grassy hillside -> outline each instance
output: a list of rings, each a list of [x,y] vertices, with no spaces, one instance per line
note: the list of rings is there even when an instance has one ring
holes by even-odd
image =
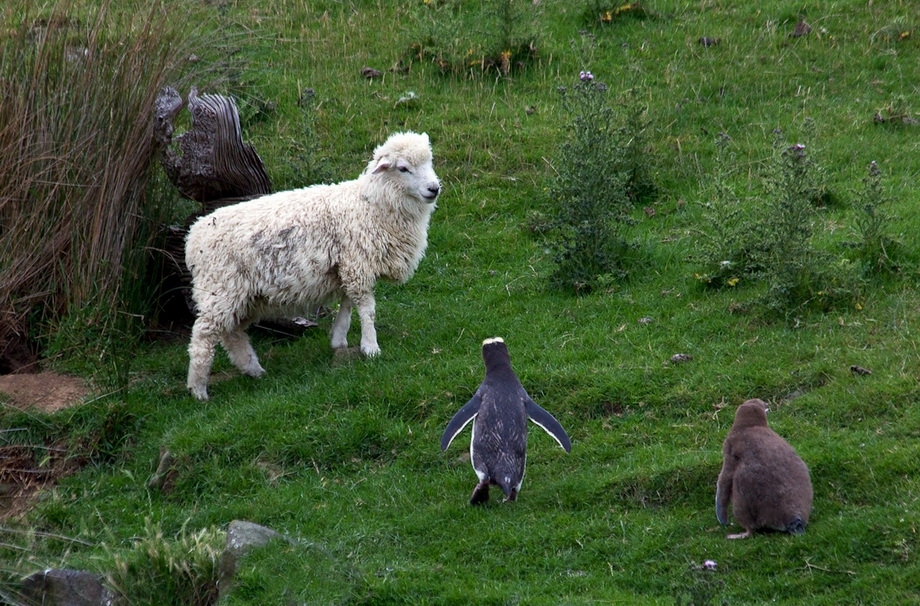
[[[166,547],[245,518],[303,540],[261,551],[247,561],[227,604],[343,603],[348,604],[763,604],[908,604],[920,599],[920,482],[917,242],[920,10],[912,1],[735,2],[651,0],[616,14],[618,3],[555,1],[508,3],[516,13],[501,15],[501,2],[284,1],[214,4],[212,18],[239,46],[240,71],[222,92],[238,97],[245,136],[260,152],[277,190],[355,176],[388,133],[406,129],[429,132],[444,190],[432,220],[428,253],[411,282],[376,288],[380,358],[334,365],[327,334],[330,317],[296,341],[258,332],[253,340],[268,375],[258,380],[240,376],[219,352],[207,403],[194,402],[184,389],[187,335],[177,334],[137,348],[128,385],[54,417],[1,411],[12,443],[66,443],[88,465],[46,494],[25,521],[5,523],[4,579],[54,565],[113,573],[135,603],[188,603],[163,594]],[[789,143],[801,142],[819,164],[827,195],[815,211],[813,245],[838,259],[851,255],[868,164],[880,166],[895,271],[862,273],[847,265],[859,286],[841,302],[778,316],[759,308],[765,284],[746,278],[719,290],[700,281],[718,187],[731,190],[743,209],[758,209],[769,197],[777,128]],[[607,85],[610,97],[636,89],[647,108],[646,146],[641,155],[659,195],[634,207],[627,235],[642,257],[606,289],[578,296],[549,287],[555,249],[532,229],[534,213],[553,214],[550,190],[574,116],[564,110],[558,88],[575,86],[583,69]],[[754,396],[771,402],[770,425],[793,444],[811,469],[815,492],[814,514],[805,536],[764,535],[728,542],[712,507],[722,445],[737,405]],[[526,478],[518,502],[473,508],[466,503],[476,479],[465,452],[469,429],[442,455],[437,443],[450,416],[469,399],[484,375],[479,343],[492,335],[505,338],[517,373],[533,398],[557,417],[573,439],[569,456],[533,425]],[[175,472],[166,491],[147,489],[162,446],[175,453]],[[488,62],[519,37],[533,44],[506,76]],[[812,26],[804,37],[791,35],[800,19]],[[169,18],[182,18],[184,3],[170,3]],[[380,78],[362,77],[364,66],[382,71]],[[693,356],[684,364],[669,361],[678,352]]]

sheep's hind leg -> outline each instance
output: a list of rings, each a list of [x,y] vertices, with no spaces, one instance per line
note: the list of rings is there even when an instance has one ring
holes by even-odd
[[[234,366],[246,375],[253,377],[261,377],[265,372],[259,363],[258,358],[244,329],[242,326],[228,332],[222,337],[221,342]]]
[[[352,311],[352,301],[347,297],[343,297],[340,303],[338,311],[331,330],[331,347],[334,349],[343,349],[347,348],[347,334],[350,328]]]
[[[210,372],[213,362],[215,350],[219,337],[208,322],[199,317],[193,326],[189,349],[190,359],[187,382],[187,386],[193,396],[199,400],[208,400],[207,388]]]

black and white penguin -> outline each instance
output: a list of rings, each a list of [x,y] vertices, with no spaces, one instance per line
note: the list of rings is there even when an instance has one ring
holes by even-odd
[[[485,378],[473,396],[450,420],[441,439],[441,450],[445,451],[453,440],[469,422],[474,420],[470,447],[471,463],[479,479],[469,503],[475,505],[488,501],[490,484],[499,486],[505,494],[505,501],[515,501],[525,474],[528,418],[552,436],[567,453],[571,450],[570,439],[558,421],[530,398],[512,369],[507,346],[501,338],[490,338],[483,341],[482,352],[486,370]]]
[[[790,444],[768,426],[766,414],[767,406],[762,400],[753,399],[745,402],[737,409],[732,427],[723,444],[723,465],[717,481],[716,494],[716,515],[721,524],[728,525],[728,506],[731,502],[734,520],[745,529],[743,533],[728,535],[730,539],[746,538],[757,530],[766,529],[802,535],[812,510],[813,489],[808,468]]]

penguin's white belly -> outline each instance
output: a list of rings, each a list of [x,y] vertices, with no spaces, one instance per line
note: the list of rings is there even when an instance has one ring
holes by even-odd
[[[474,446],[476,439],[476,425],[475,420],[472,426],[472,434],[470,442],[470,459],[474,470],[480,482],[486,481],[489,476],[488,469],[480,469],[476,467],[476,458],[474,455]]]

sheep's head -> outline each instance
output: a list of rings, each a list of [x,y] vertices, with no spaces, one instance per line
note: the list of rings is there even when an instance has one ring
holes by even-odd
[[[365,172],[374,175],[386,174],[390,184],[404,194],[428,204],[435,204],[441,189],[440,182],[433,168],[432,154],[428,135],[407,132],[392,134],[387,141],[375,149],[374,155]]]

